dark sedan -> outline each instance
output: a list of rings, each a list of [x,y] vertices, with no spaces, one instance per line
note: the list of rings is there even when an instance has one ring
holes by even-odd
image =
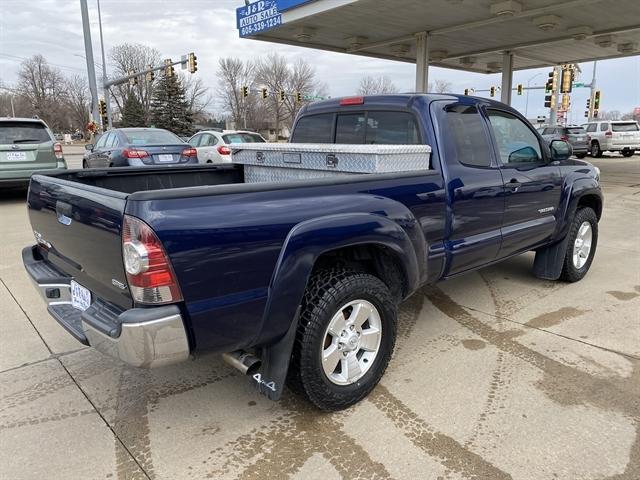
[[[589,148],[588,143],[588,135],[584,128],[579,126],[570,126],[566,127],[560,126],[554,127],[545,127],[541,132],[542,137],[549,142],[553,140],[561,140],[569,142],[572,145],[573,153],[577,158],[582,158],[586,157]]]
[[[152,128],[123,128],[111,130],[100,136],[95,145],[91,144],[86,145],[86,152],[83,161],[83,168],[100,168],[134,166],[152,166],[178,164],[198,164],[197,151],[181,140],[178,136],[164,129]]]

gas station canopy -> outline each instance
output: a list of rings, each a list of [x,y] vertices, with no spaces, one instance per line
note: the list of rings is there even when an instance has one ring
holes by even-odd
[[[425,91],[429,65],[483,73],[508,72],[510,77],[513,70],[620,57],[638,54],[640,41],[640,0],[417,0],[259,0],[237,9],[238,27],[241,36],[277,43],[407,62],[416,63],[416,91]]]

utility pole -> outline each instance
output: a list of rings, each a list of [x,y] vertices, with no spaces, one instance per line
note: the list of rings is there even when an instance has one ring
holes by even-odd
[[[593,69],[592,78],[590,86],[590,104],[588,112],[588,121],[593,121],[594,105],[594,100],[596,88],[596,77],[597,61],[593,61]]]
[[[109,88],[105,86],[108,80],[107,78],[106,63],[104,46],[100,4],[100,0],[97,0],[97,4],[99,24],[99,30],[101,46],[102,61],[103,79],[103,93],[106,104],[107,118],[107,127],[112,129],[112,119],[110,99],[110,93]]]
[[[87,64],[87,69],[90,93],[92,98],[91,111],[94,122],[97,122],[99,117],[98,110],[98,99],[96,79],[91,37],[88,13],[87,0],[80,0],[81,11],[85,48],[85,56]]]
[[[560,86],[561,70],[560,66],[554,66],[554,77],[558,79],[555,83],[553,90],[551,92],[552,98],[556,98],[554,102],[553,100],[550,108],[549,119],[549,125],[554,126],[557,124],[557,113],[558,107]]]

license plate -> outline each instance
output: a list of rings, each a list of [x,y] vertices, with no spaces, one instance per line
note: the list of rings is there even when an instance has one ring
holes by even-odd
[[[17,151],[19,152],[8,152],[6,153],[8,162],[9,161],[25,161],[27,160],[27,156],[25,152]]]
[[[158,160],[161,162],[173,162],[173,155],[169,154],[161,154],[159,155],[158,156]]]
[[[584,137],[577,137],[576,140],[577,141],[579,142],[584,140]]]
[[[70,285],[71,287],[71,294],[72,306],[82,311],[86,310],[90,306],[91,302],[91,292],[86,288],[82,286],[76,282],[72,280]]]

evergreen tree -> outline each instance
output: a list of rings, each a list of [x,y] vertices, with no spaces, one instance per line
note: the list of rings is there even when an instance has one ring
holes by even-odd
[[[151,104],[151,123],[154,127],[166,129],[180,136],[190,136],[193,132],[193,119],[185,95],[185,90],[177,74],[170,77],[164,75],[159,78],[158,84],[154,88]]]
[[[123,107],[121,124],[119,125],[122,127],[142,127],[146,126],[145,115],[143,106],[135,94],[130,94],[127,99]]]

